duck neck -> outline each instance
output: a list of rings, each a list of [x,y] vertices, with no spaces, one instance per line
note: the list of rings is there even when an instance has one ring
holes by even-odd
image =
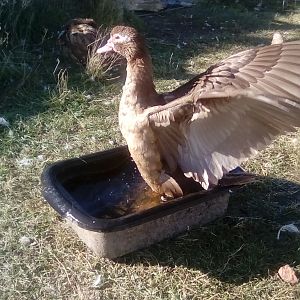
[[[129,59],[127,61],[127,75],[125,84],[123,90],[122,102],[126,105],[133,108],[137,111],[141,111],[150,106],[156,105],[159,97],[157,93],[153,82],[153,78],[152,65],[151,60],[148,54],[146,54],[141,57]]]

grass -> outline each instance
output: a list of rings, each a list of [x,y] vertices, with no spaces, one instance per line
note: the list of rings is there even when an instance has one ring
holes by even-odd
[[[87,75],[93,80],[99,80],[107,78],[112,76],[113,74],[118,72],[122,64],[124,65],[125,61],[121,62],[119,55],[101,56],[98,54],[96,52],[99,47],[103,45],[103,41],[105,41],[105,37],[109,36],[109,30],[106,29],[102,32],[99,31],[97,34],[97,38],[95,43],[91,45],[91,48],[88,54],[86,67],[85,70]],[[120,76],[116,74],[117,78]]]
[[[253,183],[238,190],[231,196],[230,206],[224,218],[206,226],[196,228],[185,234],[113,261],[96,257],[83,245],[41,196],[40,175],[43,168],[47,163],[109,148],[124,143],[118,129],[117,112],[122,83],[122,79],[94,81],[82,68],[63,61],[56,67],[58,54],[55,49],[54,40],[44,39],[42,44],[24,44],[14,48],[6,46],[1,64],[1,90],[0,117],[5,117],[10,123],[10,129],[0,126],[0,294],[1,299],[281,299],[300,299],[299,286],[292,287],[280,281],[276,275],[278,268],[287,263],[300,272],[300,242],[296,236],[284,235],[282,240],[276,241],[277,230],[283,225],[300,219],[299,199],[300,195],[300,157],[299,152],[300,132],[279,138],[267,149],[246,164],[246,168],[263,176],[260,182]],[[270,42],[274,29],[283,32],[285,40],[300,39],[300,11],[279,13],[275,10],[256,12],[231,7],[227,9],[199,4],[191,9],[183,9],[145,16],[143,30],[148,40],[155,67],[156,85],[162,92],[174,87],[217,60],[224,58],[231,53],[254,45]],[[29,245],[24,245],[19,241],[22,236],[30,237]],[[101,282],[96,288],[92,286],[97,275],[101,275]],[[172,30],[176,24],[177,31]]]

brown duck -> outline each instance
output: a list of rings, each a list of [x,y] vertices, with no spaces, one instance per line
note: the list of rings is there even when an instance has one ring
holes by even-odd
[[[116,26],[112,30],[107,44],[97,50],[98,54],[113,51],[125,57],[127,61],[127,74],[119,109],[119,123],[121,131],[128,144],[129,150],[142,176],[152,190],[166,197],[177,197],[183,194],[182,188],[173,177],[174,172],[179,169],[187,178],[192,178],[206,189],[211,185],[216,185],[223,175],[265,147],[278,135],[295,130],[300,124],[300,41],[281,43],[255,48],[238,53],[212,66],[206,71],[170,93],[159,95],[155,90],[153,81],[151,60],[143,38],[133,27]]]
[[[97,38],[98,30],[98,26],[93,19],[78,18],[70,20],[65,26],[64,24],[63,30],[59,34],[58,39],[59,43],[62,47],[64,53],[70,56],[78,62],[85,65],[87,61],[89,51],[95,42]]]

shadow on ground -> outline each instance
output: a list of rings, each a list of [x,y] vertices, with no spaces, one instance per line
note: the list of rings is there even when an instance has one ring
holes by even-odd
[[[277,240],[277,232],[281,226],[300,219],[300,185],[288,181],[271,178],[264,178],[259,182],[253,183],[236,190],[231,196],[228,210],[224,218],[204,227],[193,230],[175,239],[162,242],[145,250],[133,253],[117,260],[119,263],[132,264],[157,265],[173,267],[178,266],[199,270],[222,281],[237,284],[248,282],[251,278],[264,277],[276,273],[280,266],[287,264],[293,265],[300,263],[299,246],[300,242],[299,237],[286,234],[282,234],[280,240]]]
[[[271,40],[271,36],[255,34],[259,31],[267,30],[284,32],[300,30],[300,25],[290,23],[276,20],[277,11],[240,11],[232,7],[210,6],[199,3],[191,8],[167,10],[158,13],[146,14],[141,14],[145,25],[143,31],[149,45],[153,59],[155,74],[156,78],[171,79],[187,79],[193,75],[188,73],[182,67],[182,63],[185,62],[195,55],[217,52],[225,48],[233,47],[237,45],[240,47],[252,47],[263,44],[270,44]],[[170,69],[165,72],[161,72],[161,66],[167,65]]]

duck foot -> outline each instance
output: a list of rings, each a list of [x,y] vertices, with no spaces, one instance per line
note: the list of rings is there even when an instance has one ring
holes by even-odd
[[[170,200],[174,199],[174,197],[163,195],[162,194],[160,198],[162,202],[166,202]]]

